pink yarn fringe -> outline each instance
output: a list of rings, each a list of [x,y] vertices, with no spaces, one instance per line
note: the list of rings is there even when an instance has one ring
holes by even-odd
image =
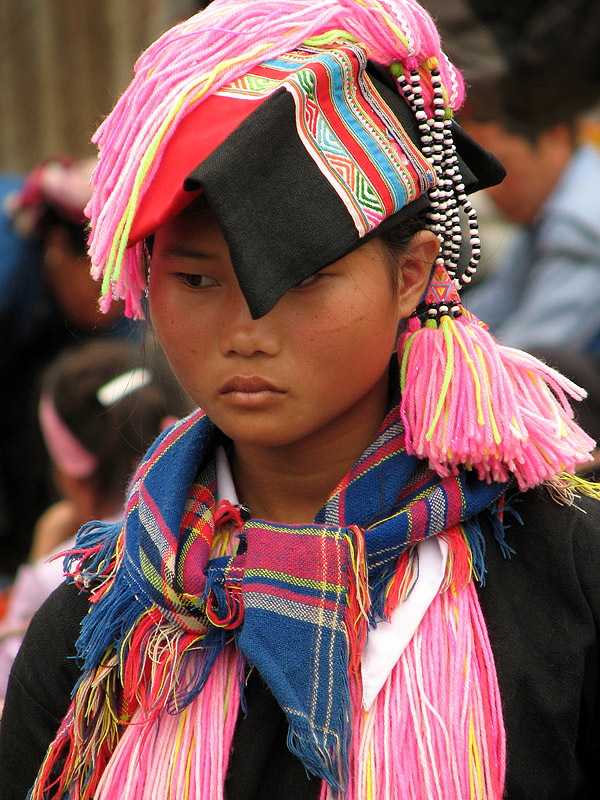
[[[522,491],[563,472],[573,472],[578,464],[589,460],[595,442],[576,424],[568,397],[581,401],[586,392],[552,368],[527,353],[498,344],[479,320],[466,312],[455,321],[445,316],[439,325],[430,323],[421,328],[418,319],[411,319],[399,342],[402,394],[401,413],[406,427],[408,451],[428,460],[432,468],[442,475],[447,475],[464,465],[477,471],[479,479],[505,481],[514,474]]]
[[[155,42],[138,59],[133,80],[92,139],[99,146],[99,163],[94,175],[94,194],[86,210],[91,222],[90,254],[92,259],[92,273],[97,280],[104,276],[101,307],[106,312],[113,297],[125,297],[128,316],[143,318],[141,299],[145,283],[141,271],[141,246],[126,247],[136,209],[159,164],[163,150],[180,120],[214,91],[247,72],[258,63],[298,47],[308,39],[339,29],[354,37],[366,47],[370,58],[386,66],[401,61],[406,71],[437,57],[449,109],[459,108],[465,94],[461,76],[440,49],[439,35],[429,15],[413,0],[295,0],[216,0],[205,10],[174,27]],[[423,81],[423,97],[430,110],[432,101],[430,82]]]
[[[372,707],[365,713],[357,695],[353,696],[354,716],[350,780],[346,800],[464,800],[501,800],[505,776],[506,746],[500,698],[493,656],[473,582],[457,593],[447,591],[436,598]],[[339,796],[324,783],[320,800],[339,800]]]
[[[181,800],[223,800],[227,765],[240,703],[240,694],[238,674],[238,655],[234,648],[227,648],[217,659],[203,690],[197,698],[180,713],[170,714],[163,708],[151,723],[146,726],[143,711],[137,711],[119,741],[98,785],[94,800],[152,800],[172,797]]]

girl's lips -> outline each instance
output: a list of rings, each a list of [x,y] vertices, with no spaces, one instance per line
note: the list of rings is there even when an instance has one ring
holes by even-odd
[[[258,376],[237,376],[227,381],[221,388],[220,393],[223,402],[233,409],[241,411],[257,411],[271,409],[286,394],[268,381]]]
[[[264,395],[283,394],[284,392],[276,387],[268,381],[258,376],[237,376],[227,381],[221,388],[219,393],[223,395],[244,395],[248,396],[257,395],[257,396]]]

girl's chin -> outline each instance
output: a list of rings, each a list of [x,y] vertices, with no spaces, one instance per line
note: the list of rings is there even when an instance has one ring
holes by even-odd
[[[257,415],[248,414],[244,420],[238,419],[234,421],[225,417],[213,417],[208,413],[215,425],[236,445],[264,449],[275,449],[297,445],[310,435],[310,431],[307,437],[290,418],[284,424],[276,425],[272,419],[257,419]]]

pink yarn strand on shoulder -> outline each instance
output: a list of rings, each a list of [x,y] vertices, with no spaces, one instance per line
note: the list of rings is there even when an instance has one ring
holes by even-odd
[[[354,722],[351,750],[351,774],[346,800],[464,800],[501,800],[506,764],[506,746],[499,690],[491,647],[473,581],[458,590],[453,587],[437,596],[373,705],[365,713],[357,695],[353,696]],[[323,783],[320,800],[341,800],[332,788]]]

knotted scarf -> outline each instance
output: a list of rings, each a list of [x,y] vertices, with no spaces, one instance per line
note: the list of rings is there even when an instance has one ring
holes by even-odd
[[[91,798],[125,727],[135,713],[150,723],[160,712],[181,713],[200,694],[226,644],[234,642],[240,655],[237,675],[242,683],[244,662],[257,668],[289,719],[289,745],[311,772],[321,776],[334,790],[344,786],[348,775],[348,750],[352,727],[351,687],[369,623],[389,612],[390,597],[398,598],[398,565],[415,544],[432,535],[453,531],[466,542],[473,571],[483,574],[483,546],[476,514],[493,508],[507,489],[507,484],[484,483],[467,471],[443,478],[416,457],[407,454],[399,405],[395,405],[385,418],[375,439],[338,485],[311,525],[286,525],[255,519],[239,520],[239,545],[234,555],[214,557],[215,514],[222,524],[216,505],[215,445],[221,435],[199,410],[164,433],[148,453],[133,479],[123,525],[90,524],[80,532],[75,550],[68,558],[74,581],[90,593],[91,605],[76,646],[83,670],[68,713],[48,753],[30,797],[42,799],[45,786],[54,782],[59,797]]]

